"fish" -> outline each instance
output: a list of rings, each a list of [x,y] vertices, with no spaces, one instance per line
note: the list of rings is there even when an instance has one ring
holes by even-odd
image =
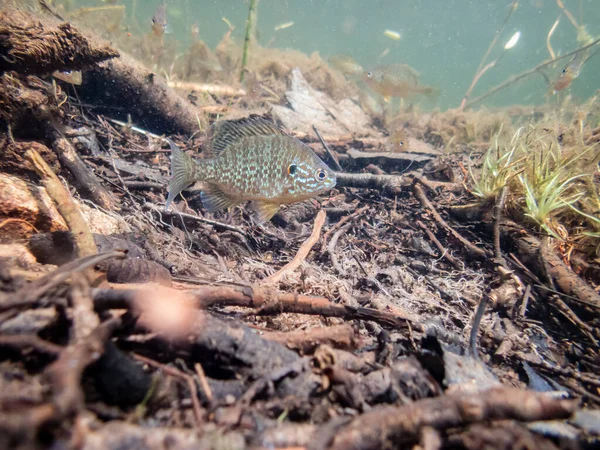
[[[401,33],[398,32],[393,30],[386,29],[383,33],[385,36],[393,40],[399,41],[401,38]]]
[[[52,72],[52,77],[71,84],[76,85],[82,85],[82,71],[57,71]]]
[[[431,97],[437,96],[438,92],[436,88],[420,84],[419,79],[419,74],[411,67],[405,64],[394,63],[386,65],[380,65],[368,71],[363,72],[362,79],[373,90],[383,96],[386,102],[392,97],[410,98],[416,94],[422,94]]]
[[[550,90],[552,94],[554,94],[567,88],[571,85],[572,81],[580,75],[581,68],[587,59],[585,51],[580,51],[575,54],[571,60],[562,70],[554,80],[550,84]]]
[[[278,31],[283,30],[291,27],[295,24],[294,23],[293,21],[289,21],[275,26],[274,31]]]
[[[333,67],[341,72],[345,75],[360,75],[364,71],[363,67],[354,60],[351,56],[347,55],[335,55],[328,58],[329,62]]]
[[[152,24],[152,29],[154,34],[159,37],[163,36],[167,29],[167,18],[165,1],[161,0],[155,11],[155,12],[151,20]]]
[[[258,224],[269,221],[282,205],[294,203],[312,198],[335,187],[337,181],[335,173],[318,157],[310,147],[286,133],[268,120],[255,114],[243,119],[216,122],[211,129],[209,149],[210,157],[200,160],[187,155],[168,139],[171,150],[171,177],[165,210],[181,191],[199,181],[202,185],[201,199],[205,210],[212,212],[228,208],[250,201]]]

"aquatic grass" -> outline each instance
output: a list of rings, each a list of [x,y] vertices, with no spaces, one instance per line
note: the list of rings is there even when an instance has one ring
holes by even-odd
[[[506,151],[502,151],[498,141],[502,127],[495,137],[495,145],[491,146],[486,152],[482,163],[481,172],[477,178],[473,173],[472,168],[469,164],[469,171],[473,184],[471,191],[474,195],[485,201],[495,198],[503,187],[505,186],[522,170],[521,165],[525,161],[525,157],[514,159],[520,155],[519,148],[517,145],[511,145],[510,150]],[[521,129],[519,129],[513,136],[511,143],[515,144],[518,140]]]
[[[534,221],[546,232],[553,237],[561,239],[563,238],[557,234],[554,220],[558,214],[578,201],[583,195],[583,193],[570,193],[575,181],[583,177],[583,175],[577,175],[564,179],[564,174],[562,170],[559,170],[546,179],[540,178],[536,180],[529,179],[526,175],[520,174],[518,179],[524,190],[525,211],[525,215]]]
[[[580,206],[588,211],[600,209],[600,203],[592,177],[600,154],[590,154],[597,146],[585,146],[582,138],[572,145],[562,146],[551,127],[540,124],[519,128],[510,139],[500,137],[500,131],[493,139],[493,143],[483,157],[481,168],[477,177],[469,165],[469,172],[472,180],[471,191],[484,205],[494,200],[504,186],[509,186],[509,194],[506,207],[512,215],[528,219],[549,235],[562,241],[575,239],[583,233],[590,239],[600,235],[600,219],[593,223],[590,215],[580,210]],[[587,214],[588,227],[580,229],[582,214]]]

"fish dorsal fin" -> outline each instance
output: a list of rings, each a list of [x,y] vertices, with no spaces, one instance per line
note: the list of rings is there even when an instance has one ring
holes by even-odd
[[[285,135],[285,132],[272,122],[258,115],[252,115],[248,117],[236,120],[222,121],[215,123],[212,128],[210,148],[211,152],[215,156],[222,152],[226,148],[244,137],[257,136]]]

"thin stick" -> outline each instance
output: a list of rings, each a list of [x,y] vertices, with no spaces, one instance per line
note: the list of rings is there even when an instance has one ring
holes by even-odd
[[[280,269],[279,271],[263,280],[266,283],[275,283],[281,280],[281,279],[285,274],[293,272],[298,267],[299,267],[308,255],[313,246],[317,243],[320,237],[321,230],[326,218],[326,212],[321,209],[315,219],[313,230],[309,237],[301,246],[293,260]]]
[[[368,210],[370,206],[366,205],[353,212],[353,213],[346,216],[341,219],[326,232],[323,236],[323,247],[322,254],[327,247],[327,242],[330,235],[346,223],[352,220],[363,213]]]
[[[496,264],[506,266],[506,263],[502,255],[501,249],[500,236],[500,225],[502,217],[502,211],[503,211],[507,193],[507,186],[503,186],[500,191],[494,209],[494,226],[493,230],[494,234],[494,253]]]
[[[340,228],[333,236],[327,247],[328,252],[333,266],[339,275],[345,276],[346,274],[345,270],[341,266],[335,253],[335,248],[340,237],[344,233],[345,233],[348,228],[352,226],[352,223],[348,223]]]
[[[559,23],[559,18],[557,18],[550,30],[547,36],[546,43],[547,48],[549,52],[551,58],[554,60],[556,57],[551,45],[551,38],[555,31]]]
[[[486,72],[497,64],[498,60],[494,60],[487,65],[478,73],[474,77],[472,82],[464,96],[461,102],[459,109],[460,112],[464,109],[465,105],[469,98],[475,86],[479,80]]]
[[[576,29],[580,29],[579,25],[574,17],[571,12],[567,9],[566,8],[561,0],[556,0],[556,2],[558,6],[563,12]]]
[[[72,198],[70,194],[42,157],[36,150],[31,149],[25,152],[25,158],[30,161],[37,173],[42,178],[42,182],[49,195],[55,203],[59,212],[64,219],[73,235],[79,258],[80,257],[96,254],[97,248],[93,237],[79,209]]]
[[[488,304],[489,300],[488,294],[484,292],[482,297],[478,305],[476,312],[474,316],[470,333],[469,344],[469,348],[472,358],[479,359],[477,348],[477,337],[480,324]]]
[[[483,67],[493,48],[497,42],[501,34],[510,18],[516,9],[518,5],[518,1],[516,0],[511,3],[508,13],[503,22],[497,31],[489,45],[476,71],[472,82],[469,88],[465,94],[458,110],[462,110],[469,96],[475,85],[481,77],[485,71],[492,67],[495,63],[494,61],[491,66],[489,64],[482,72],[482,67]]]
[[[420,221],[416,221],[417,225],[426,233],[428,237],[434,244],[437,248],[443,258],[445,259],[457,269],[461,269],[464,268],[460,264],[441,243],[429,228],[428,228]]]
[[[312,127],[314,131],[321,143],[327,153],[329,157],[333,162],[334,168],[335,170],[341,172],[342,170],[338,160],[337,159],[333,154],[329,148],[327,144],[314,124]]]
[[[488,257],[487,252],[476,246],[465,238],[455,230],[442,218],[433,205],[426,196],[422,188],[418,185],[414,183],[413,189],[417,197],[425,208],[426,208],[431,212],[433,217],[439,225],[440,225],[463,245],[467,251],[471,256],[475,256],[482,260]]]
[[[208,382],[204,371],[200,363],[195,363],[194,367],[199,378],[200,384],[210,404],[212,404],[214,399],[212,391]]]
[[[592,47],[600,42],[600,37],[589,44],[578,48],[575,50],[555,58],[555,59],[543,62],[532,68],[510,78],[504,82],[491,89],[485,93],[465,104],[464,109],[468,108],[510,85],[524,78],[537,72],[541,69],[545,67],[572,56],[579,52]]]
[[[243,89],[226,85],[222,85],[184,81],[167,81],[167,86],[174,89],[179,89],[199,92],[203,92],[220,96],[227,96],[231,97],[240,96],[244,96],[248,93]]]
[[[185,382],[190,390],[190,395],[193,407],[194,415],[198,426],[203,423],[202,414],[202,409],[199,402],[197,389],[193,377],[177,369],[160,363],[151,359],[138,354],[132,353],[132,356],[137,360],[157,369],[162,371],[168,375],[176,378]]]
[[[43,340],[36,335],[30,334],[26,335],[0,335],[0,346],[7,346],[19,348],[25,348],[30,347],[42,353],[57,356],[65,348],[49,341]]]
[[[243,52],[242,63],[240,75],[240,82],[244,81],[245,72],[249,57],[251,41],[255,41],[256,31],[257,14],[257,10],[258,0],[250,0],[249,11],[247,20],[246,25],[246,33]]]

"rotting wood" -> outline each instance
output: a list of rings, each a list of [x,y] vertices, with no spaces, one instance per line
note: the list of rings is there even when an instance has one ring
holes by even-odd
[[[37,151],[30,149],[24,155],[32,164],[42,179],[42,184],[45,186],[46,190],[55,203],[59,212],[63,217],[73,235],[78,254],[80,257],[92,255],[97,253],[97,248],[92,235],[80,211],[69,193],[58,178]]]
[[[164,79],[144,67],[138,62],[128,55],[122,54],[120,58],[99,65],[88,70],[78,91],[81,100],[93,103],[100,103],[105,107],[117,106],[127,112],[134,124],[150,131],[161,133],[184,133],[190,135],[203,130],[206,124],[203,112],[192,105],[170,88]],[[127,120],[127,114],[121,114],[123,120]]]
[[[100,62],[120,56],[118,52],[109,46],[91,42],[86,38],[70,23],[57,24],[47,19],[37,18],[30,14],[23,11],[5,10],[0,13],[0,39],[3,43],[0,47],[0,72],[11,70],[23,73],[47,74],[57,70],[62,71],[79,70]]]
[[[73,146],[66,137],[50,124],[48,132],[51,139],[52,147],[55,151],[61,163],[67,168],[74,178],[75,185],[83,196],[89,197],[92,201],[102,208],[112,211],[117,209],[117,201],[113,195],[101,184],[99,179],[81,159]]]

